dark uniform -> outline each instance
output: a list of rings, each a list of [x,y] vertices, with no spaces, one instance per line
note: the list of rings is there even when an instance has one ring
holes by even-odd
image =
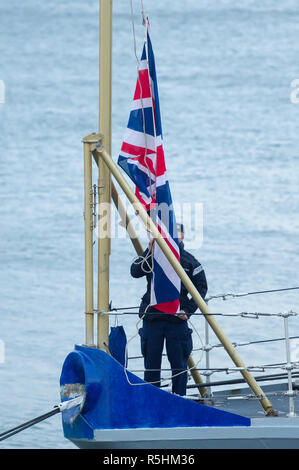
[[[188,360],[192,350],[192,331],[188,326],[187,320],[183,320],[176,316],[157,311],[154,307],[148,307],[150,300],[151,278],[152,259],[148,249],[131,265],[131,274],[135,279],[146,275],[147,281],[147,289],[142,298],[138,316],[143,317],[143,327],[139,331],[141,339],[141,349],[144,357],[145,369],[144,380],[160,387],[160,373],[164,341],[165,339],[167,356],[171,366],[173,378],[172,381],[172,392],[181,395],[186,395],[187,373],[179,373],[187,369]],[[181,264],[202,297],[205,297],[207,290],[207,283],[205,274],[201,264],[197,261],[193,255],[185,251],[183,241],[180,244],[180,256]],[[186,288],[181,282],[180,305],[180,309],[184,311],[189,318],[198,308],[196,302],[189,296]]]

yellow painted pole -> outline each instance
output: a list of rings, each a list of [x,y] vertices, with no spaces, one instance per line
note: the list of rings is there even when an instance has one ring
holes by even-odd
[[[240,368],[240,371],[247,383],[259,400],[268,416],[276,413],[273,406],[263,392],[254,378],[246,368],[244,363],[235,349],[218,324],[194,285],[186,273],[181,265],[177,260],[161,235],[159,231],[133,192],[123,176],[110,156],[99,141],[97,145],[96,151],[103,160],[111,172],[133,206],[135,210],[139,215],[143,221],[146,227],[151,233],[155,240],[162,250],[164,254],[173,267],[190,294],[195,301],[211,327],[231,358],[235,365]]]
[[[191,354],[188,360],[188,366],[193,379],[195,383],[196,384],[200,384],[204,383],[204,382],[198,370],[196,369],[195,368],[195,364],[196,365],[192,356]],[[202,397],[206,397],[208,394],[206,387],[198,387],[200,393]]]
[[[94,345],[94,310],[93,287],[93,228],[92,193],[92,156],[89,143],[83,139],[84,149],[84,212],[85,234],[85,328],[85,345]]]
[[[112,96],[112,0],[100,0],[100,38],[99,61],[99,131],[103,136],[103,143],[111,155],[111,118]],[[98,196],[98,208],[99,212],[98,219],[98,284],[97,291],[98,295],[97,306],[98,311],[107,311],[109,308],[109,267],[110,245],[110,212],[111,190],[110,172],[103,161],[99,161]],[[98,314],[97,323],[97,347],[108,351],[109,327],[109,317]]]

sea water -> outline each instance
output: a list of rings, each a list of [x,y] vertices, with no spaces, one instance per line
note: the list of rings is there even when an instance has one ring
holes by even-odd
[[[166,161],[173,199],[176,204],[200,208],[199,219],[203,223],[185,245],[202,262],[208,281],[210,294],[249,292],[298,286],[299,181],[298,140],[299,110],[299,58],[298,54],[299,6],[297,1],[251,0],[191,1],[165,0],[159,3],[146,0],[144,5],[150,19],[152,39],[156,60]],[[2,1],[0,7],[0,225],[0,292],[1,306],[0,329],[0,433],[48,411],[59,402],[59,379],[63,361],[76,343],[84,343],[84,253],[82,136],[98,130],[98,0]],[[128,118],[136,80],[137,61],[135,55],[129,0],[115,1],[113,23],[113,159],[117,159]],[[122,232],[122,238],[113,238],[110,265],[110,296],[114,307],[138,306],[145,287],[145,281],[130,278],[129,267],[136,253]],[[262,312],[275,313],[299,310],[299,292],[297,290],[209,302],[214,313]],[[246,318],[217,316],[217,320],[232,342],[245,342],[284,337],[283,320],[279,317]],[[0,443],[2,448],[73,448],[72,444],[63,437],[61,417],[55,416]],[[285,362],[284,341],[276,343],[261,343],[237,349],[244,361],[252,366]],[[132,316],[111,317],[111,325],[122,324],[130,341],[129,356],[141,355],[136,327],[138,317]],[[133,1],[137,56],[141,54],[143,35],[139,2]],[[198,315],[192,321],[194,349],[200,348],[204,339],[204,322]],[[221,347],[213,350],[211,361],[213,367],[233,367],[232,363]],[[290,335],[298,335],[298,318],[290,318]],[[193,355],[200,368],[205,366],[205,356],[195,351]],[[142,369],[142,362],[131,361],[130,368]],[[292,341],[292,351],[297,354],[298,343]],[[217,345],[217,339],[211,332],[210,342]]]

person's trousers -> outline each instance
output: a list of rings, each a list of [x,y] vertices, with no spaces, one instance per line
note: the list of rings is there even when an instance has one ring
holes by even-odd
[[[182,372],[187,370],[187,363],[192,350],[192,331],[188,326],[187,320],[179,323],[158,319],[156,320],[143,320],[143,327],[139,331],[141,339],[141,349],[144,360],[145,371],[144,376],[144,380],[160,387],[162,354],[165,340],[167,356],[172,370],[172,392],[181,395],[186,395],[187,376],[187,372]]]

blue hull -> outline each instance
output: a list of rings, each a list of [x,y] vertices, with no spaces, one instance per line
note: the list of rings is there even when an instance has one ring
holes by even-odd
[[[193,402],[148,384],[133,374],[127,371],[127,377],[121,364],[102,350],[79,345],[75,345],[75,350],[68,355],[64,362],[60,379],[61,393],[61,400],[64,401],[80,394],[84,395],[83,407],[62,413],[63,428],[65,437],[75,442],[79,440],[94,442],[96,432],[103,430],[155,430],[185,428],[212,427],[227,427],[231,428],[240,427],[250,427],[251,423],[250,419],[236,414]]]

